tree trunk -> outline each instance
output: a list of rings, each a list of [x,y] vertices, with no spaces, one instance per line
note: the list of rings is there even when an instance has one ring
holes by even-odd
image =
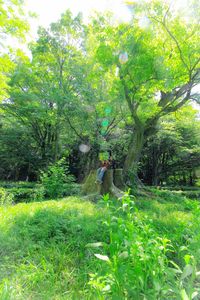
[[[132,171],[137,177],[138,164],[141,154],[142,149],[144,144],[144,128],[142,127],[137,127],[134,133],[133,134],[132,140],[129,147],[128,154],[125,161],[123,171],[126,179],[128,172],[128,171]]]
[[[152,179],[152,183],[155,187],[156,186],[159,184],[159,177],[158,173],[159,175],[158,168],[159,170],[158,161],[157,157],[153,157],[153,162],[154,160],[153,166],[153,170],[152,174],[153,172],[152,176],[153,174]]]
[[[113,179],[114,185],[118,188],[122,190],[125,190],[126,188],[126,186],[123,179],[123,169],[114,169],[113,172]]]
[[[14,176],[15,181],[18,181],[19,179],[19,173],[20,171],[18,167],[16,165],[15,174],[15,178]]]
[[[194,183],[192,171],[190,171],[189,176],[189,185],[192,186],[194,185]]]

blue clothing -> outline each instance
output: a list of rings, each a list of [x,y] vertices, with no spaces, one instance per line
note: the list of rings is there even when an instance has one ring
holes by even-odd
[[[103,182],[103,178],[106,171],[106,168],[104,167],[100,167],[102,168],[97,169],[97,181],[98,181],[102,183]]]

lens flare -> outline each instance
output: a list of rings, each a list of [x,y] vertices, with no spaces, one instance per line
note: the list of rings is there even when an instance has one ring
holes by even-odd
[[[145,29],[149,27],[150,25],[150,21],[148,17],[144,16],[140,18],[138,24],[140,28]]]
[[[111,107],[106,107],[105,110],[106,115],[109,115],[111,113],[112,109]]]
[[[128,60],[128,53],[126,52],[121,52],[119,56],[119,61],[121,64],[125,64]]]
[[[88,145],[84,144],[80,144],[79,146],[79,150],[83,153],[86,153],[90,151],[91,147]]]
[[[104,136],[106,135],[106,130],[102,129],[101,131],[101,135]]]
[[[105,118],[102,122],[102,126],[105,127],[107,127],[109,125],[109,121],[106,119]]]

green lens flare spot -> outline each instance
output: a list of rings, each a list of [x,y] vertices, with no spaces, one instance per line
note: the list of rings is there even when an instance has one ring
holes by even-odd
[[[105,135],[106,133],[106,131],[105,130],[101,130],[101,135]]]
[[[110,107],[106,107],[108,108],[105,108],[105,112],[107,116],[108,115],[111,113],[112,109]]]
[[[107,120],[103,120],[102,122],[102,126],[105,127],[107,127],[109,125],[109,121]]]

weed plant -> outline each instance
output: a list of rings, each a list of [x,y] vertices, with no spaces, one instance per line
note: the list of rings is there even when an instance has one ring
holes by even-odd
[[[157,218],[154,220],[145,215],[142,217],[135,203],[134,198],[127,194],[122,198],[120,202],[111,201],[108,196],[103,197],[109,211],[109,217],[104,223],[109,231],[109,242],[100,244],[103,246],[102,252],[94,254],[97,258],[102,261],[102,269],[100,273],[94,273],[90,274],[90,285],[96,292],[96,298],[101,299],[188,299],[195,299],[199,294],[200,290],[199,277],[200,279],[199,264],[199,253],[198,246],[200,234],[198,233],[199,227],[199,223],[192,223],[192,221],[200,221],[200,212],[198,202],[191,202],[185,199],[182,204],[183,208],[191,209],[193,214],[193,218],[185,218],[185,220],[180,220],[176,233],[172,235],[173,240],[170,240],[170,232],[163,230],[163,224],[158,228]],[[173,224],[175,221],[168,216],[167,225]],[[91,245],[92,247],[99,246],[98,244]],[[168,214],[173,211],[168,209]],[[150,201],[147,205],[151,205]],[[170,201],[176,201],[176,199]],[[183,232],[184,238],[182,236]]]

